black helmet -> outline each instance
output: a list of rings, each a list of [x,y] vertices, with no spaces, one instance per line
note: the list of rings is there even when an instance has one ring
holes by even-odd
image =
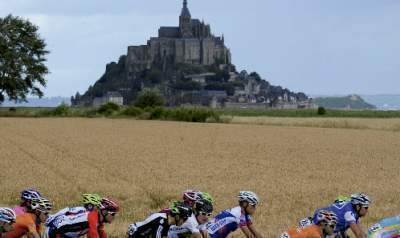
[[[195,204],[195,209],[196,213],[202,212],[205,213],[212,213],[213,211],[213,207],[212,203],[208,200],[204,199],[199,199],[201,200],[197,200]]]
[[[189,218],[192,214],[192,208],[186,204],[182,202],[178,201],[175,202],[174,201],[169,209],[171,215],[174,216],[178,215],[181,218],[185,218],[183,219]]]

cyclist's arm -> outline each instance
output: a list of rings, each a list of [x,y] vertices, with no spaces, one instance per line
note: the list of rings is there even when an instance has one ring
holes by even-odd
[[[28,226],[28,234],[27,234],[29,238],[41,238],[41,237],[34,224],[32,224]]]
[[[98,215],[97,211],[93,211],[88,214],[88,229],[87,238],[100,238],[97,226],[98,226]]]
[[[262,235],[258,232],[253,224],[251,224],[247,226],[249,230],[254,236],[256,238],[262,238]]]
[[[107,238],[107,235],[105,231],[105,227],[104,224],[101,224],[98,229],[99,237],[102,238]]]
[[[202,236],[200,232],[194,232],[196,233],[192,233],[190,237],[191,238],[202,238]]]
[[[355,223],[351,223],[353,224],[350,224],[350,228],[355,236],[357,238],[365,238],[366,236],[364,232],[362,230],[359,224]]]
[[[207,230],[202,230],[200,231],[203,238],[208,238],[208,234]]]
[[[240,228],[247,238],[253,238],[255,237],[248,227],[247,226],[244,226],[240,227]]]

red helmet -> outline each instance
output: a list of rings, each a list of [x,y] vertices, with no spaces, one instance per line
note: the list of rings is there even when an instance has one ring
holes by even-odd
[[[192,206],[197,199],[198,197],[199,191],[193,190],[188,190],[183,193],[183,199],[184,203],[188,204],[188,205]]]
[[[117,202],[108,198],[102,198],[101,203],[101,208],[102,210],[106,210],[112,212],[118,212],[119,210],[119,206]]]

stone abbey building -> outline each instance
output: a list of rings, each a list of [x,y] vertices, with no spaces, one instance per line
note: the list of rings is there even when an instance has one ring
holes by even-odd
[[[148,41],[146,45],[128,47],[127,60],[128,72],[132,74],[149,68],[153,65],[167,65],[167,63],[177,64],[182,63],[186,64],[211,65],[217,62],[223,64],[231,64],[231,55],[229,49],[225,46],[223,37],[216,37],[211,32],[210,26],[197,19],[192,19],[188,6],[187,0],[184,0],[182,10],[179,19],[179,26],[175,27],[164,26],[159,28],[158,33],[158,37],[153,37]]]
[[[159,28],[157,37],[152,37],[148,40],[146,45],[134,46],[128,46],[127,54],[120,56],[118,61],[107,64],[105,72],[96,83],[92,86],[82,95],[78,93],[70,99],[73,106],[97,106],[109,102],[126,105],[132,105],[140,93],[145,90],[154,90],[164,98],[166,106],[193,105],[223,105],[227,107],[251,107],[251,108],[272,106],[282,102],[292,107],[299,105],[297,103],[308,99],[304,93],[295,93],[281,87],[272,85],[260,77],[255,71],[249,74],[244,70],[239,73],[231,61],[231,51],[225,46],[224,37],[213,36],[209,25],[197,19],[192,19],[188,6],[187,0],[183,0],[183,5],[179,19],[179,25],[174,27],[163,26]]]

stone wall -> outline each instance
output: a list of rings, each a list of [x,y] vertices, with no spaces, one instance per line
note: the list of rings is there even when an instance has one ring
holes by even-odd
[[[126,61],[127,67],[129,72],[138,72],[143,70],[148,69],[151,67],[151,58],[149,48],[150,50],[149,46],[145,45],[146,46],[129,46],[128,48],[128,52]]]

